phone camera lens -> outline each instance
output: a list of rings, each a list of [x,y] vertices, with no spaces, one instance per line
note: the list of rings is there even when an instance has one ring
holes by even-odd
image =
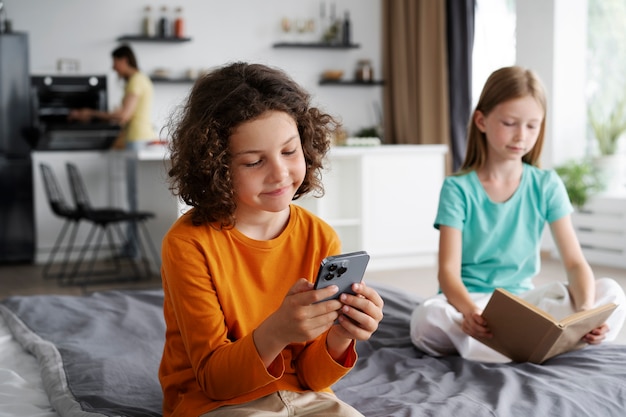
[[[324,276],[324,278],[327,282],[328,281],[332,280],[334,277],[335,276],[331,273],[329,273]]]
[[[336,264],[331,264],[328,269],[329,271],[333,272],[338,269]]]
[[[342,267],[339,268],[337,272],[338,274],[338,276],[340,276],[346,272],[347,270],[347,268],[342,266]]]

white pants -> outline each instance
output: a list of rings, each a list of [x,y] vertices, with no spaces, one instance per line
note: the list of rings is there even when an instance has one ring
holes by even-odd
[[[467,359],[485,362],[510,362],[510,359],[490,348],[462,331],[463,315],[449,303],[443,294],[439,294],[426,300],[414,310],[411,319],[410,330],[412,343],[422,351],[433,356],[444,356],[454,354],[458,354]],[[531,290],[519,296],[542,309],[558,320],[562,319],[574,313],[573,305],[566,283],[555,282]],[[609,327],[605,341],[611,341],[615,339],[623,326],[626,315],[626,297],[622,288],[617,282],[609,278],[596,279],[596,299],[594,307],[612,302],[618,305],[606,322]],[[479,308],[484,309],[492,293],[471,293],[470,295]]]

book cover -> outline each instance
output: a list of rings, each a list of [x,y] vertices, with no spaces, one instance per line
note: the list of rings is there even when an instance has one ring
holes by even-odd
[[[611,303],[592,309],[575,313],[559,321],[544,311],[526,301],[503,289],[496,289],[484,310],[482,315],[485,319],[493,335],[492,339],[482,338],[477,338],[483,343],[510,358],[515,362],[526,362],[541,363],[548,359],[561,353],[580,348],[587,344],[581,340],[586,333],[604,323],[617,306]]]

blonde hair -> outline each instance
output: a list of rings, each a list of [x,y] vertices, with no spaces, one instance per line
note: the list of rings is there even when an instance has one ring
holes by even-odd
[[[467,149],[465,159],[460,169],[461,173],[479,169],[484,166],[487,155],[487,148],[486,135],[478,129],[474,120],[477,111],[481,112],[486,116],[498,105],[507,101],[528,96],[533,97],[541,106],[544,112],[537,141],[531,150],[523,156],[522,161],[534,166],[539,166],[539,161],[544,141],[547,110],[546,94],[542,83],[538,76],[531,70],[516,66],[499,68],[491,74],[485,84],[478,102],[469,123]]]

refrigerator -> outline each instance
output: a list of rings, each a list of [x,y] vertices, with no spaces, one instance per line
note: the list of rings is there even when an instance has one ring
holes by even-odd
[[[33,172],[31,158],[31,148],[22,132],[31,125],[31,102],[29,64],[28,37],[27,33],[0,33],[0,263],[22,263],[33,262],[35,243],[33,182]]]

